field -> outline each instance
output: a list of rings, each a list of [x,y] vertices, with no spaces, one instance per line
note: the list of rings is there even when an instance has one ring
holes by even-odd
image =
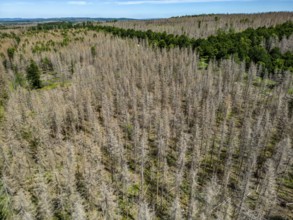
[[[269,13],[246,15],[213,15],[193,16],[150,21],[87,22],[80,23],[58,22],[46,24],[15,25],[1,26],[0,33],[0,219],[104,219],[108,220],[125,219],[169,219],[174,220],[187,219],[226,220],[263,219],[278,220],[293,219],[293,151],[292,147],[293,127],[293,13]],[[235,46],[240,38],[242,44],[239,48]],[[224,44],[227,49],[223,52]]]

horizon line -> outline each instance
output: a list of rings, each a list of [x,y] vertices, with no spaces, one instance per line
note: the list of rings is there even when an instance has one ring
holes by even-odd
[[[199,16],[218,15],[240,15],[238,14],[247,15],[260,14],[279,13],[293,13],[293,11],[268,11],[266,12],[249,12],[245,13],[241,12],[237,13],[228,13],[230,12],[224,13],[210,13],[194,14],[178,15],[174,15],[170,17],[158,18],[143,18],[123,17],[101,17],[81,16],[75,16],[47,17],[0,17],[0,19],[65,19],[69,18],[86,19],[126,19],[141,20],[148,19],[146,20],[159,19],[165,19],[177,17]]]

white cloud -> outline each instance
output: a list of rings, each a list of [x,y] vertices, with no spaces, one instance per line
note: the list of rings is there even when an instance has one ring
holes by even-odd
[[[124,5],[130,5],[147,4],[171,4],[186,3],[209,2],[221,2],[238,1],[236,0],[136,0],[130,1],[132,0],[127,0],[125,1],[116,1],[117,4]],[[240,1],[252,1],[250,0],[237,0]]]
[[[88,5],[89,3],[90,2],[82,1],[68,1],[67,3],[71,5]]]

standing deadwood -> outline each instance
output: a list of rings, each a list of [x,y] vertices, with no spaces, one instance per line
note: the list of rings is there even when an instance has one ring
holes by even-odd
[[[217,182],[217,178],[214,176],[206,185],[204,192],[204,203],[203,212],[204,216],[208,219],[211,219],[212,217],[213,212],[217,211],[214,209],[218,204],[220,200],[218,197],[219,197],[220,189],[220,187]]]
[[[111,124],[111,120],[113,115],[113,102],[111,102],[111,99],[105,94],[103,94],[102,99],[102,104],[101,115],[103,120],[103,124],[107,129],[110,124]]]
[[[277,141],[281,141],[282,139],[283,138],[287,136],[287,132],[289,128],[288,129],[289,123],[289,118],[288,105],[286,101],[285,100],[285,94],[282,92],[278,91],[279,93],[280,94],[275,94],[277,99],[277,103],[276,106],[274,106],[276,112],[273,113],[275,113],[272,122],[273,120],[273,124],[277,130],[276,137]]]
[[[135,118],[134,124],[134,128],[132,133],[133,149],[133,155],[134,165],[134,169],[136,170],[138,169],[139,159],[139,155],[140,139],[141,131],[137,118]]]
[[[130,176],[129,170],[127,165],[126,161],[122,160],[124,161],[122,165],[120,174],[120,179],[122,187],[121,188],[123,200],[125,199],[125,196],[127,200],[128,199],[126,195],[128,190],[130,181],[131,181]]]
[[[227,155],[225,163],[223,181],[223,186],[224,196],[226,193],[227,187],[229,183],[230,175],[232,171],[233,162],[233,158],[234,148],[235,141],[234,140],[234,129],[235,131],[234,125],[234,121],[231,121],[230,124],[228,133],[227,148]]]
[[[142,135],[140,143],[140,199],[142,199],[144,191],[144,172],[146,159],[147,153],[147,135],[144,129],[142,132]]]
[[[217,102],[217,100],[212,100],[214,99],[210,98],[208,106],[208,115],[209,113],[208,119],[209,117],[208,126],[207,140],[206,145],[209,146],[207,147],[212,146],[212,149],[210,149],[211,158],[213,158],[215,151],[214,153],[215,141],[214,143],[216,134],[215,128],[216,124],[216,112],[218,108],[218,106],[216,106]],[[210,143],[212,139],[213,141],[213,143],[211,145]],[[213,159],[212,162],[213,164]]]
[[[108,146],[106,150],[110,157],[110,163],[111,169],[110,167],[112,180],[114,182],[115,170],[119,169],[119,165],[121,160],[120,153],[120,147],[121,147],[116,133],[110,128],[108,131]]]
[[[266,111],[264,117],[262,124],[263,133],[262,140],[257,143],[259,144],[258,148],[260,152],[260,157],[265,157],[265,152],[266,154],[268,144],[270,140],[270,138],[272,131],[273,127],[271,123],[271,116],[269,111]]]
[[[180,203],[180,200],[178,196],[176,196],[171,207],[170,218],[172,220],[182,220],[183,218],[182,211]]]
[[[9,195],[9,189],[7,185],[6,184],[5,178],[1,174],[0,187],[0,219],[11,219],[12,215],[11,202],[11,195]]]
[[[159,206],[159,197],[160,199],[160,207],[162,210],[163,204],[163,200],[165,193],[164,187],[165,188],[167,188],[169,184],[168,173],[167,155],[168,147],[167,145],[169,136],[168,121],[166,121],[166,115],[162,115],[164,116],[164,118],[159,120],[159,124],[157,130],[157,141],[156,139],[157,148],[156,163],[157,165],[155,169],[156,177],[156,205]]]
[[[127,100],[126,93],[124,89],[121,84],[118,84],[116,90],[115,95],[116,95],[114,99],[114,108],[116,112],[115,115],[119,115],[120,120],[125,122],[126,124],[127,122],[127,116],[128,112],[127,111]]]
[[[75,174],[76,176],[77,161],[75,149],[75,145],[74,147],[71,143],[66,143],[67,151],[66,157],[67,155],[66,162],[66,166],[64,170],[65,174],[66,188],[67,186],[70,192],[75,192],[76,178]]]
[[[78,114],[78,110],[73,105],[69,105],[68,108],[66,105],[65,114],[65,120],[63,124],[64,129],[64,133],[66,137],[71,136],[69,135],[75,136],[77,132],[78,132],[81,127],[79,118]]]
[[[170,127],[171,129],[171,136],[173,137],[177,137],[182,134],[181,133],[183,128],[183,117],[184,115],[181,110],[181,104],[177,90],[175,92],[174,90],[173,104],[172,108],[174,112],[172,116],[172,123]]]
[[[241,186],[241,190],[239,200],[240,201],[234,217],[235,219],[240,220],[242,217],[244,207],[246,198],[249,194],[249,189],[251,182],[251,177],[253,170],[255,166],[256,159],[254,155],[251,155],[247,163],[246,168],[244,172],[244,175],[242,179]]]
[[[186,219],[190,220],[197,219],[198,217],[199,209],[199,205],[198,200],[197,202],[194,198],[194,200],[191,200],[190,204],[189,202],[188,213],[188,218]]]
[[[117,148],[118,146],[117,159],[117,164],[118,176],[121,183],[122,181],[122,186],[123,190],[126,186],[127,187],[129,180],[129,175],[127,162],[127,158],[126,151],[123,144],[122,139],[119,135],[120,130],[119,132],[118,127],[115,131],[117,138],[118,143]],[[115,160],[116,158],[114,157],[113,159]]]
[[[84,207],[82,203],[82,200],[79,195],[73,195],[72,198],[73,202],[72,219],[75,220],[86,220],[87,218]]]
[[[164,109],[162,113],[163,114],[162,117],[162,133],[164,140],[165,138],[166,146],[166,151],[168,150],[168,146],[170,138],[170,127],[169,122],[170,124],[170,111],[166,109]]]
[[[175,196],[180,196],[180,188],[183,178],[185,163],[186,159],[185,156],[186,158],[187,142],[187,135],[183,133],[182,132],[177,148],[179,151],[179,156],[177,160],[177,165],[176,170],[177,168],[175,179]]]
[[[254,65],[252,63],[248,72],[248,80],[246,84],[245,83],[245,87],[242,94],[243,95],[242,99],[244,100],[243,104],[244,104],[247,110],[248,107],[248,103],[250,102],[248,102],[250,98],[250,96],[252,84],[257,72],[257,67]]]
[[[268,160],[265,165],[265,176],[260,187],[259,197],[257,202],[256,204],[256,208],[258,219],[263,219],[267,214],[269,218],[269,215],[270,211],[276,204],[277,195],[276,188],[276,181],[275,168],[274,164],[272,160]]]
[[[149,100],[147,88],[143,88],[143,92],[142,96],[143,96],[141,100],[142,110],[142,127],[146,129],[150,128],[149,127],[150,120],[149,107]]]
[[[160,137],[158,145],[157,160],[156,178],[156,200],[158,204],[159,190],[159,185],[164,183],[165,182],[161,180],[163,180],[165,175],[164,173],[165,169],[164,170],[165,163],[164,163],[166,155],[165,148],[166,148],[164,139]],[[160,192],[162,193],[162,191]],[[160,195],[162,196],[162,194]]]
[[[84,93],[83,97],[82,97],[84,100],[83,106],[84,108],[85,119],[89,125],[89,129],[91,132],[95,132],[97,130],[94,130],[95,126],[96,117],[95,119],[95,117],[93,108],[91,102],[91,92],[88,90],[87,89]]]
[[[47,219],[49,220],[53,218],[53,213],[52,202],[50,196],[50,192],[48,187],[44,179],[40,171],[40,173],[35,174],[34,183],[34,190],[36,198],[37,198],[38,204],[37,209],[38,207],[38,217],[42,219]]]
[[[57,139],[57,140],[61,140],[62,138],[61,129],[62,131],[62,114],[59,107],[58,111],[57,108],[53,108],[56,106],[51,105],[49,106],[50,118],[50,129],[51,135]],[[62,108],[61,109],[62,111]]]
[[[233,200],[229,197],[225,197],[221,203],[216,206],[213,210],[213,212],[215,212],[216,219],[219,220],[232,220],[233,214],[233,207],[231,201]]]
[[[245,164],[243,164],[245,160],[246,158],[247,160],[247,154],[249,153],[248,151],[251,139],[252,132],[250,126],[251,126],[250,123],[251,118],[250,117],[246,119],[244,123],[245,123],[242,129],[242,131],[240,135],[240,141],[241,141],[239,145],[239,154],[240,160],[239,167],[239,171],[240,173],[242,169]]]
[[[198,140],[198,127],[196,123],[195,125],[192,145],[193,147],[192,152],[192,156],[191,167],[189,172],[190,174],[189,179],[190,177],[190,191],[188,209],[188,219],[194,219],[198,211],[197,203],[195,199],[195,192],[197,185],[197,179],[200,166],[200,147],[199,147],[197,142]]]
[[[114,194],[113,195],[113,191],[109,186],[104,183],[102,183],[100,191],[101,191],[101,196],[100,201],[101,207],[103,214],[104,219],[107,220],[114,220],[119,219],[117,214],[117,207],[116,198]]]
[[[30,193],[27,192],[22,189],[20,189],[16,194],[13,199],[13,206],[16,214],[13,217],[13,219],[18,220],[31,220],[35,219],[36,214],[35,213],[35,208],[32,202],[32,200],[30,196]]]
[[[93,126],[93,132],[92,130],[93,135],[93,139],[97,144],[98,147],[103,146],[105,138],[104,137],[103,131],[99,120],[95,117],[94,116],[94,121],[92,122]]]
[[[212,124],[214,121],[215,110],[214,105],[211,101],[207,99],[204,102],[202,110],[204,112],[201,119],[201,123],[202,131],[201,140],[202,146],[201,150],[204,155],[208,154],[210,150],[209,148],[210,144],[210,140],[213,133]]]
[[[189,201],[188,208],[188,219],[190,220],[195,219],[198,211],[197,203],[195,199],[195,192],[197,184],[197,174],[198,170],[193,168],[190,171],[190,178],[191,180]]]
[[[153,215],[149,209],[148,204],[146,202],[142,201],[139,204],[139,208],[138,213],[137,220],[149,220],[153,219]]]
[[[195,107],[194,106],[198,103],[194,103],[197,101],[194,101],[194,95],[193,93],[189,88],[186,100],[187,104],[186,102],[185,112],[187,119],[186,118],[187,122],[188,127],[189,126],[191,125],[193,121],[194,109]]]
[[[289,137],[283,139],[277,146],[276,152],[274,156],[274,160],[276,165],[276,173],[278,174],[285,171],[287,168],[287,167],[292,159],[291,160],[292,152],[291,145],[291,141]]]
[[[292,51],[293,47],[292,45],[293,39],[292,35],[288,37],[284,36],[283,37],[281,41],[280,42],[276,42],[278,43],[278,47],[279,47],[282,53],[284,53],[288,51]]]
[[[165,145],[163,149],[162,150],[162,155],[166,157],[163,157],[163,170],[164,168],[163,176],[166,181],[166,177],[167,173],[166,172],[168,168],[168,164],[166,163],[167,157],[169,151],[169,147],[168,147],[170,143],[170,124],[169,126],[170,120],[169,121],[170,115],[170,111],[168,110],[164,110],[163,112],[163,116],[162,121],[163,119],[162,126],[162,134],[164,139],[164,143]],[[165,152],[165,156],[164,154]]]
[[[84,152],[85,156],[84,163],[83,167],[79,167],[79,169],[83,175],[86,182],[87,182],[86,187],[87,187],[89,191],[89,195],[93,196],[94,198],[92,203],[95,204],[98,198],[97,194],[99,190],[98,189],[101,183],[103,170],[105,169],[104,165],[102,163],[102,157],[101,146],[97,144],[92,140],[87,140],[90,142],[86,142],[84,148],[86,148]],[[94,169],[91,168],[94,167]]]
[[[224,119],[221,125],[221,136],[220,143],[218,149],[217,157],[219,160],[222,152],[222,148],[223,148],[226,135],[226,129],[227,113],[227,109],[228,108],[224,107],[223,119]]]
[[[165,170],[166,172],[166,164],[165,162],[167,154],[166,153],[166,148],[167,148],[165,139],[164,130],[163,120],[159,120],[159,124],[157,134],[158,139],[157,142],[157,157],[156,180],[156,200],[158,204],[159,192],[159,185],[161,185],[165,183],[165,179],[166,175]],[[163,191],[161,186],[161,192],[160,190],[161,195],[160,195],[162,199],[163,194],[162,196]]]
[[[163,109],[166,109],[169,103],[169,96],[170,90],[169,92],[170,88],[167,85],[166,78],[162,79],[162,85],[161,83],[162,89],[161,93],[162,91],[161,105]]]
[[[233,220],[233,209],[232,200],[231,198],[227,198],[225,201],[225,202],[222,206],[221,212],[219,213],[217,213],[218,219],[219,220]]]

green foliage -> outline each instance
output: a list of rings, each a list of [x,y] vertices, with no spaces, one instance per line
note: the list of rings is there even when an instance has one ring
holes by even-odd
[[[248,19],[248,18],[244,18],[240,20],[240,23],[245,23],[243,24],[248,23],[251,21]]]
[[[69,29],[73,27],[73,23],[69,22],[51,22],[49,23],[39,24],[35,27],[32,27],[32,30],[45,30],[62,29]]]
[[[269,88],[273,88],[276,84],[276,82],[272,80],[268,79],[265,79],[260,77],[256,77],[253,82],[254,87],[255,86],[259,86],[264,85]]]
[[[171,34],[167,34],[166,32],[154,32],[151,30],[143,31],[131,29],[124,29],[111,26],[92,26],[87,28],[92,30],[108,32],[123,38],[131,38],[146,39],[152,45],[162,48],[171,48],[178,45],[180,48],[191,47],[198,52],[201,57],[205,57],[208,61],[216,58],[217,60],[226,59],[233,55],[240,61],[244,61],[248,64],[254,62],[264,67],[263,70],[267,69],[271,74],[276,70],[283,72],[288,70],[291,71],[293,64],[293,55],[291,51],[281,55],[279,48],[275,48],[270,51],[267,47],[262,45],[263,40],[267,46],[271,37],[276,36],[279,40],[285,37],[289,37],[293,32],[293,22],[288,22],[272,27],[263,27],[255,29],[249,28],[242,32],[236,34],[234,30],[231,30],[227,33],[219,29],[217,36],[211,36],[206,39],[197,39],[189,38],[185,35],[175,36]],[[243,20],[243,24],[249,22],[249,20]],[[200,20],[197,26],[201,26]],[[218,20],[217,16],[214,20]]]
[[[14,76],[14,78],[12,82],[12,86],[14,90],[15,89],[20,86],[23,87],[25,84],[25,79],[22,74],[21,74],[17,72],[16,72]]]
[[[5,113],[3,105],[0,105],[0,122],[2,122],[4,118],[4,113]],[[1,215],[0,214],[0,216],[1,216]],[[0,217],[0,219],[1,219],[1,218]]]
[[[139,194],[139,190],[140,188],[138,184],[135,184],[131,185],[128,189],[128,190],[127,194],[131,196],[132,197],[138,196]]]
[[[40,71],[36,63],[32,60],[31,60],[30,65],[27,67],[26,71],[27,75],[27,79],[30,84],[30,86],[32,89],[36,89],[41,88]]]
[[[94,58],[97,54],[96,48],[97,47],[93,46],[91,48],[91,53]]]
[[[200,30],[201,26],[201,21],[198,21],[198,27]]]
[[[293,32],[293,22],[288,22],[272,27],[262,27],[255,29],[249,28],[242,32],[236,33],[232,30],[228,32],[224,32],[223,30],[219,30],[217,36],[211,36],[206,39],[199,39],[189,38],[184,35],[176,35],[158,32],[154,32],[151,30],[144,31],[131,29],[124,29],[111,26],[104,26],[100,25],[96,26],[89,22],[75,24],[68,22],[52,22],[54,23],[39,24],[31,29],[36,30],[43,30],[62,29],[64,38],[60,45],[62,46],[68,46],[70,40],[67,35],[69,28],[86,28],[91,30],[108,32],[123,38],[136,38],[140,40],[148,40],[149,44],[161,48],[172,48],[176,46],[183,48],[190,47],[197,51],[201,57],[205,58],[207,63],[211,60],[215,59],[218,60],[226,59],[232,56],[239,62],[244,61],[248,64],[251,62],[257,63],[263,67],[263,75],[267,69],[268,73],[291,71],[293,70],[293,54],[291,51],[284,54],[281,53],[279,48],[274,48],[270,51],[268,46],[262,46],[265,45],[269,45],[269,42],[272,37],[276,37],[280,40],[284,37],[289,37]],[[47,42],[46,44],[42,43],[36,45],[33,50],[34,53],[39,53],[43,51],[50,51],[52,46],[54,48],[54,42]],[[47,68],[52,70],[52,65],[45,60],[41,66],[43,72]],[[14,48],[9,48],[7,52],[9,59],[13,58],[15,50]],[[91,52],[92,56],[96,56],[96,48],[91,46]],[[246,23],[251,22],[245,18],[241,23]],[[215,21],[219,20],[218,16],[214,17]],[[201,21],[198,21],[198,26],[201,27]]]
[[[4,75],[1,75],[0,73],[0,123],[3,120],[5,111],[4,107],[8,99],[7,85],[7,81],[5,80]]]
[[[131,139],[133,133],[134,127],[130,124],[125,124],[123,128],[124,132],[127,134],[127,138],[130,139]]]
[[[11,202],[10,198],[5,190],[4,185],[3,187],[3,183],[0,179],[0,219],[10,219],[11,217],[11,212],[10,205],[11,207]]]
[[[199,68],[202,69],[206,69],[208,66],[207,59],[205,58],[201,58],[199,64]]]
[[[68,82],[54,82],[50,83],[47,83],[47,85],[42,85],[41,91],[42,90],[48,90],[46,91],[51,90],[61,87],[65,87],[65,88],[70,86],[71,84]]]
[[[32,52],[35,53],[39,53],[43,51],[50,51],[50,49],[49,48],[42,45],[43,46],[37,45],[34,47],[33,46]]]
[[[72,60],[69,68],[69,72],[70,70],[71,75],[73,75],[75,70],[75,65],[73,61]]]
[[[13,46],[12,48],[8,48],[7,51],[8,58],[11,60],[14,58],[15,50],[15,49]]]
[[[161,48],[165,48],[167,45],[165,41],[164,40],[160,40],[158,44],[158,47]]]
[[[68,45],[70,41],[70,40],[66,35],[61,43],[62,48],[63,47],[68,46]]]
[[[53,72],[54,70],[53,65],[51,61],[48,57],[44,57],[46,58],[42,58],[40,64],[40,68],[41,66],[42,71],[47,72]]]
[[[267,67],[271,67],[271,59],[269,53],[263,47],[259,46],[254,46],[256,47],[251,48],[249,54],[250,54],[250,58],[256,63],[262,64]]]

